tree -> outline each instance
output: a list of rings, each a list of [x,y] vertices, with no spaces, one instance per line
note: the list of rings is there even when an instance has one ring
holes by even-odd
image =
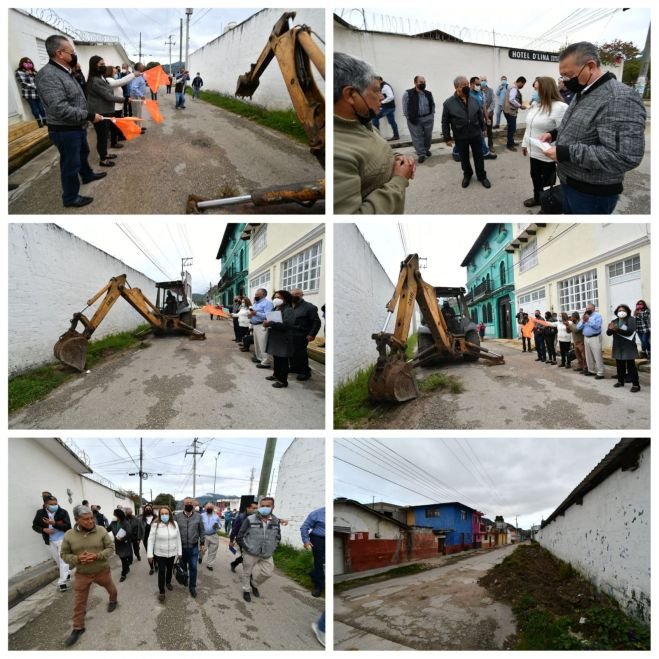
[[[153,505],[156,506],[161,505],[168,506],[173,513],[176,509],[176,501],[174,497],[170,494],[166,493],[160,493],[154,498]]]
[[[627,62],[640,56],[640,50],[631,42],[624,42],[617,38],[616,40],[606,43],[599,47],[599,52],[600,58],[603,64],[618,64],[622,63],[622,57]]]

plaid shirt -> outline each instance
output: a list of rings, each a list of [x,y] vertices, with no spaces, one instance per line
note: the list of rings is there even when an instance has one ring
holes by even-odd
[[[650,309],[645,309],[647,310],[642,311],[634,316],[636,323],[636,329],[639,334],[643,334],[650,333]]]
[[[39,96],[35,82],[35,75],[33,72],[29,73],[22,70],[16,70],[15,75],[21,89],[22,97],[29,100],[39,100]]]

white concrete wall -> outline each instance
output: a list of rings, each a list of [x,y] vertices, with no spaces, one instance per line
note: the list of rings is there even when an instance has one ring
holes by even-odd
[[[506,74],[509,84],[522,75],[528,81],[522,92],[525,102],[530,99],[532,82],[538,76],[559,77],[558,63],[526,61],[509,59],[510,48],[466,43],[458,43],[416,38],[397,34],[377,33],[349,30],[334,21],[334,52],[343,52],[366,61],[392,86],[396,99],[396,119],[401,135],[409,135],[406,121],[402,111],[402,96],[406,89],[412,88],[415,75],[423,75],[426,79],[428,90],[432,92],[437,107],[435,118],[434,132],[441,132],[441,112],[443,101],[454,93],[453,80],[459,75],[469,77],[486,75],[489,83],[496,90],[502,75]],[[384,137],[391,137],[391,129],[386,119],[380,123],[380,129]],[[526,111],[519,111],[518,126],[525,125]],[[611,68],[621,80],[622,67]],[[501,122],[505,127],[505,120],[502,116]]]
[[[53,347],[58,339],[68,328],[73,314],[83,309],[87,301],[113,277],[125,273],[131,286],[139,289],[155,303],[155,283],[144,275],[104,252],[53,224],[37,223],[20,224],[9,223],[9,289],[7,298],[9,322],[9,352],[8,365],[10,374],[54,360]],[[123,300],[118,300],[94,335],[94,340],[110,334],[134,329],[146,321]],[[91,318],[95,307],[84,312]]]
[[[386,314],[385,305],[393,294],[394,286],[385,271],[361,233],[354,224],[335,224],[334,229],[334,306],[332,318],[334,323],[334,370],[335,386],[354,375],[358,370],[367,368],[377,360],[377,350],[371,334],[381,330]]]
[[[650,619],[651,510],[650,493],[651,454],[649,446],[640,456],[639,468],[633,472],[618,470],[585,496],[581,506],[573,505],[554,521],[536,535],[537,541],[557,557],[570,563],[603,591],[614,597],[629,614],[646,621]]]
[[[8,93],[9,119],[10,123],[21,120],[32,120],[33,117],[28,103],[22,99],[18,85],[15,79],[15,72],[22,57],[30,57],[35,65],[36,69],[42,68],[48,61],[43,43],[50,35],[62,33],[41,21],[14,9],[9,9],[8,20]],[[127,61],[127,56],[120,44],[102,44],[98,45],[82,44],[75,44],[83,73],[87,78],[89,58],[94,55],[102,56],[109,65],[119,65]],[[37,46],[41,42],[41,49]]]
[[[321,438],[295,438],[282,457],[278,469],[275,496],[275,514],[290,521],[287,526],[282,526],[282,541],[298,548],[302,547],[300,527],[310,512],[325,505],[325,440]]]
[[[97,504],[108,519],[112,518],[112,512],[117,505],[126,506],[131,505],[127,499],[119,498],[114,491],[95,482],[76,472],[73,468],[57,457],[57,451],[65,451],[61,447],[52,452],[32,438],[10,438],[8,452],[10,465],[7,510],[7,528],[13,529],[7,538],[9,561],[9,578],[51,559],[49,551],[41,536],[32,530],[31,525],[36,510],[42,506],[41,491],[49,491],[58,498],[59,505],[69,513],[73,525],[73,507],[86,499],[92,504]],[[80,440],[77,445],[84,450],[84,441]],[[54,438],[40,441],[54,442]]]
[[[233,29],[218,37],[190,55],[188,69],[192,80],[198,71],[204,82],[203,90],[214,91],[233,96],[236,90],[238,77],[249,71],[251,64],[257,62],[259,56],[266,44],[275,24],[285,11],[296,11],[296,17],[292,25],[307,24],[325,41],[325,13],[323,9],[304,8],[300,9],[288,9],[269,8],[260,11]],[[277,61],[273,59],[261,77],[259,86],[252,100],[256,104],[272,109],[285,109],[293,107]],[[324,90],[324,81],[314,69],[314,78],[319,89]],[[323,44],[315,39],[318,46],[324,50]]]
[[[369,539],[375,539],[375,533],[379,534],[379,539],[398,539],[400,536],[400,527],[393,523],[375,516],[352,505],[334,501],[333,521],[336,527],[349,527],[351,530],[351,538],[354,533],[365,532],[369,532]]]

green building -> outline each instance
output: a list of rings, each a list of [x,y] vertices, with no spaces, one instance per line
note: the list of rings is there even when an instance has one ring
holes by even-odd
[[[226,227],[216,258],[221,261],[220,278],[217,289],[218,293],[214,301],[226,307],[231,307],[235,296],[247,294],[248,284],[247,276],[248,272],[249,242],[240,238],[246,225],[242,224],[229,223]]]

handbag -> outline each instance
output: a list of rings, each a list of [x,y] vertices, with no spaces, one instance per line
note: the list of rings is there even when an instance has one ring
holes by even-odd
[[[560,183],[540,191],[541,214],[563,214],[563,193]]]
[[[174,565],[174,575],[177,582],[184,587],[188,587],[188,578],[189,578],[187,570],[181,563],[177,561]]]
[[[568,352],[568,361],[571,362],[576,360],[576,353],[573,347],[572,346]]]

